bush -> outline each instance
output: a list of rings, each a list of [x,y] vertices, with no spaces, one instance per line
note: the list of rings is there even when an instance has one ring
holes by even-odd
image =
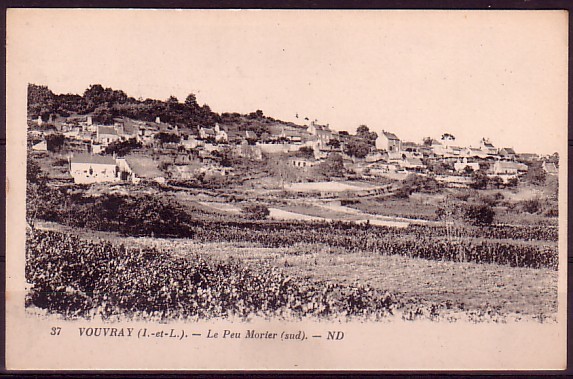
[[[532,214],[538,213],[541,209],[542,205],[540,200],[536,198],[532,199],[530,199],[524,200],[520,202],[520,208],[525,212]]]
[[[492,224],[495,216],[495,212],[491,205],[485,204],[469,204],[464,209],[464,219],[469,222],[475,225],[488,225]]]
[[[268,217],[270,213],[269,208],[262,204],[249,204],[244,206],[242,210],[243,215],[249,219],[256,220],[262,220]]]
[[[488,185],[489,181],[489,179],[487,175],[484,171],[480,170],[473,172],[473,178],[471,184],[470,182],[470,187],[474,189],[486,189]]]
[[[440,184],[436,180],[435,178],[427,176],[423,176],[415,174],[409,174],[404,180],[401,185],[395,193],[395,197],[400,198],[407,198],[414,192],[428,193],[432,194],[438,192],[440,188]]]

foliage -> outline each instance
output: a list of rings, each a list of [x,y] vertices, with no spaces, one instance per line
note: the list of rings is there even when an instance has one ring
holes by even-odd
[[[105,150],[105,154],[115,154],[121,157],[129,154],[133,150],[137,149],[142,148],[143,144],[135,139],[137,138],[130,138],[130,139],[123,141],[118,140],[114,141],[107,146]]]
[[[358,138],[354,137],[355,138],[350,138],[350,140],[345,144],[344,149],[344,153],[352,157],[361,158],[365,158],[369,153],[371,149],[371,144],[362,138]]]
[[[428,176],[424,176],[416,174],[410,174],[402,181],[401,185],[396,192],[395,196],[399,198],[408,198],[413,192],[432,193],[437,193],[441,187],[435,178]]]
[[[464,219],[474,225],[488,225],[492,224],[495,216],[495,212],[491,206],[487,204],[481,203],[483,204],[469,204],[465,205],[464,210]]]
[[[338,153],[330,153],[325,160],[320,163],[318,167],[318,171],[323,175],[330,177],[340,177],[344,176],[344,167],[342,155]]]
[[[298,157],[305,158],[309,159],[314,158],[314,149],[311,147],[307,146],[303,146],[296,152],[296,156]]]
[[[269,208],[262,204],[246,204],[242,209],[242,213],[246,218],[254,220],[259,220],[266,219],[270,214]]]
[[[46,135],[47,150],[53,152],[60,151],[64,144],[65,140],[65,138],[63,134],[57,133],[53,133]]]
[[[525,180],[532,184],[537,185],[544,185],[547,177],[546,173],[542,166],[542,162],[538,161],[534,161],[529,167],[526,175],[525,176]]]
[[[193,230],[195,239],[202,242],[228,242],[257,243],[264,247],[277,248],[291,246],[296,243],[309,243],[343,249],[349,253],[362,253],[367,252],[385,255],[401,255],[433,260],[460,260],[460,250],[466,262],[493,263],[517,267],[544,268],[556,269],[558,264],[558,255],[555,245],[540,246],[508,242],[502,242],[483,240],[461,239],[453,242],[446,238],[447,232],[446,227],[419,226],[405,229],[367,225],[356,225],[342,222],[324,223],[292,222],[271,223],[267,222],[239,223],[216,223],[195,224]],[[464,226],[461,231],[469,230],[477,236],[482,236],[482,230],[496,236],[496,228],[487,227]],[[548,234],[547,228],[540,228],[539,236],[554,235],[554,231]],[[503,235],[509,238],[516,238],[511,233],[511,229],[500,229],[506,231]],[[521,235],[530,235],[529,230]]]
[[[234,260],[212,261],[199,256],[178,257],[150,248],[136,249],[104,242],[91,242],[69,235],[48,231],[40,231],[27,235],[26,279],[33,284],[25,303],[70,318],[95,318],[112,319],[120,315],[146,320],[203,319],[218,317],[238,317],[246,319],[253,316],[296,318],[312,316],[329,317],[370,316],[377,318],[391,314],[396,302],[395,297],[387,292],[375,290],[367,286],[352,286],[314,282],[302,279],[295,280],[277,269],[261,265],[246,267]]]
[[[451,141],[455,140],[455,136],[451,135],[453,134],[448,133],[444,133],[443,135],[442,133],[441,139],[444,140],[453,140]]]
[[[366,141],[371,145],[373,146],[378,136],[376,132],[372,132],[370,131],[368,126],[364,125],[360,125],[357,129],[356,134],[356,136]]]
[[[32,84],[29,84],[27,93],[28,99],[27,109],[28,115],[32,118],[42,117],[43,120],[47,120],[50,114],[54,112],[56,108],[56,97],[47,86],[40,86]]]
[[[341,145],[341,143],[338,139],[334,139],[334,138],[328,141],[326,145],[334,149],[339,149]]]
[[[488,175],[483,171],[481,169],[479,170],[474,172],[472,176],[472,180],[470,184],[469,185],[471,188],[480,190],[481,189],[485,189],[488,187],[489,181]]]
[[[112,124],[115,117],[128,117],[133,119],[153,122],[158,115],[165,122],[183,125],[190,128],[201,125],[211,126],[220,121],[220,116],[210,110],[208,105],[198,106],[195,95],[190,94],[184,103],[179,103],[176,98],[171,97],[166,101],[148,99],[144,100],[137,100],[126,95],[123,91],[106,88],[99,84],[92,85],[81,95],[54,95],[47,87],[30,84],[28,88],[28,116],[34,118],[39,115],[46,119],[53,113],[67,115],[75,113],[84,114],[92,113],[94,121],[107,124]]]
[[[148,194],[126,196],[115,194],[106,194],[96,197],[87,197],[80,194],[64,193],[52,189],[48,195],[42,195],[37,217],[49,221],[55,221],[71,226],[96,230],[119,232],[126,235],[141,236],[188,236],[191,219],[178,205],[168,199],[161,199]]]
[[[160,133],[155,134],[154,138],[162,143],[179,143],[181,139],[182,138],[178,135],[173,133],[160,132]]]

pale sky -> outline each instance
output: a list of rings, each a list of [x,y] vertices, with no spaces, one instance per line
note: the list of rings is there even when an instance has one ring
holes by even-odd
[[[478,145],[481,137],[489,137],[497,147],[513,147],[519,152],[553,153],[567,145],[567,13],[559,11],[267,11],[87,10],[11,10],[7,20],[8,74],[17,76],[22,82],[46,85],[56,93],[82,93],[92,83],[123,90],[130,96],[165,100],[172,94],[182,102],[189,93],[196,93],[199,104],[208,103],[213,111],[246,113],[262,109],[266,115],[287,121],[304,122],[304,117],[330,125],[333,129],[353,131],[362,123],[379,133],[383,129],[396,133],[401,139],[419,142],[426,136],[439,137],[446,132],[452,133],[461,146]]]

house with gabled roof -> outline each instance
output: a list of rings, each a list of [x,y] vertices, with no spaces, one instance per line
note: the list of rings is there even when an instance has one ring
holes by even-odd
[[[515,159],[516,155],[516,153],[513,148],[506,147],[500,149],[498,154],[502,157],[506,159],[512,160]]]
[[[216,135],[216,133],[214,129],[212,128],[200,127],[199,130],[199,137],[204,140],[211,139],[215,139]]]
[[[486,138],[482,138],[480,142],[480,149],[484,152],[489,155],[497,155],[498,151],[490,141],[490,140]]]
[[[322,150],[328,149],[328,144],[333,138],[333,132],[330,130],[328,125],[321,125],[314,123],[316,122],[311,122],[311,123],[306,130],[310,135],[315,136],[317,143],[317,147]]]
[[[86,184],[104,182],[111,182],[119,180],[119,170],[117,166],[116,161],[113,157],[107,156],[84,154],[77,154],[70,158],[70,173],[76,184]]]
[[[112,126],[108,126],[98,125],[96,132],[96,141],[101,144],[105,146],[109,145],[111,143],[120,139],[120,137],[116,129]]]
[[[401,151],[401,142],[399,138],[393,133],[383,130],[376,140],[376,148],[379,150],[384,150],[388,152],[397,152]]]
[[[526,172],[528,168],[527,165],[510,161],[496,161],[493,166],[491,170],[494,175],[516,175],[521,172]]]
[[[548,162],[544,161],[542,165],[543,170],[548,174],[553,175],[557,175],[558,173],[558,169],[554,162]]]
[[[131,154],[122,159],[118,159],[121,163],[121,171],[126,173],[126,180],[129,180],[136,184],[143,180],[154,181],[160,183],[165,183],[165,174],[158,168],[158,162],[149,157],[135,154]]]

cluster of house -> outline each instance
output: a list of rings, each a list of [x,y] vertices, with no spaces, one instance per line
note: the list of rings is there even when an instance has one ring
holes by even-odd
[[[188,179],[200,173],[214,173],[227,176],[233,169],[220,165],[215,153],[226,149],[235,155],[256,160],[263,159],[264,154],[285,153],[289,156],[287,163],[298,169],[307,170],[315,166],[333,152],[339,152],[343,157],[345,166],[360,174],[374,176],[383,176],[390,173],[423,172],[428,170],[424,162],[447,162],[455,169],[453,174],[479,170],[481,161],[489,161],[489,173],[507,180],[527,171],[528,165],[517,161],[518,156],[512,147],[497,148],[487,139],[482,139],[478,147],[462,147],[453,145],[454,139],[445,134],[440,141],[428,138],[423,144],[403,141],[394,133],[382,130],[365,159],[355,159],[343,153],[345,144],[351,136],[332,130],[326,125],[319,125],[313,122],[306,128],[277,123],[268,125],[269,132],[258,135],[250,130],[238,131],[216,125],[212,128],[200,127],[197,134],[192,134],[168,123],[162,122],[158,116],[154,122],[137,121],[126,118],[117,118],[113,126],[95,124],[89,115],[85,119],[63,122],[60,131],[64,134],[74,154],[70,161],[72,177],[76,183],[89,183],[105,181],[126,180],[137,182],[143,178],[159,181],[165,180],[163,172],[157,168],[160,161],[140,154],[121,158],[97,155],[113,142],[133,138],[147,147],[157,147],[157,133],[176,135],[176,142],[161,144],[161,154],[173,152],[170,177]],[[550,174],[557,174],[557,169],[553,163],[544,162],[543,167]],[[47,150],[47,141],[43,140],[31,146],[35,150]],[[296,154],[303,146],[313,153],[311,157]],[[520,155],[521,161],[535,157]],[[190,152],[194,153],[195,159],[189,159]]]

